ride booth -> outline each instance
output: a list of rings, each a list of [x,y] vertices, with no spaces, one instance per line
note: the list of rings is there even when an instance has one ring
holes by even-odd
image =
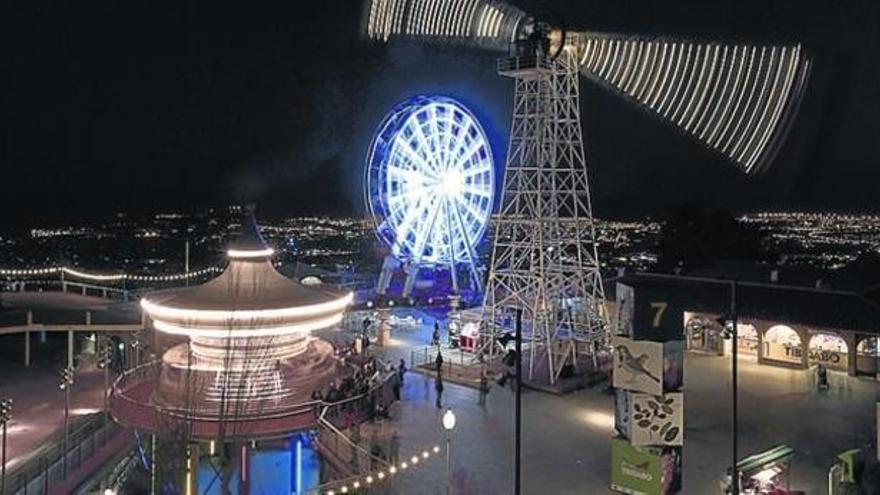
[[[785,495],[795,493],[790,490],[790,471],[793,449],[785,445],[780,445],[769,450],[748,457],[737,462],[737,471],[740,478],[740,494],[745,495]]]
[[[613,351],[613,385],[615,389],[615,437],[612,441],[612,476],[610,488],[614,491],[632,495],[663,495],[679,493],[682,489],[682,451],[684,431],[683,362],[684,339],[682,312],[679,308],[671,308],[669,302],[650,294],[635,291],[632,287],[617,284],[617,300],[619,315],[618,334],[612,339]]]

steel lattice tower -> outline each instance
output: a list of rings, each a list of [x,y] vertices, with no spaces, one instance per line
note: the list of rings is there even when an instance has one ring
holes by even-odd
[[[530,343],[529,380],[533,377],[537,365],[546,364],[551,384],[555,382],[567,358],[576,359],[578,342],[598,342],[605,337],[604,296],[598,259],[579,109],[579,65],[570,50],[564,50],[555,60],[537,50],[525,50],[525,54],[499,60],[499,73],[515,80],[514,108],[500,210],[495,222],[495,238],[484,308],[484,341],[494,356],[496,337],[510,329],[517,309],[522,309],[524,338]]]

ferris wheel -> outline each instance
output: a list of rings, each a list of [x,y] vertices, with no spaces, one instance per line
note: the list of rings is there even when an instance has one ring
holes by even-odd
[[[475,286],[479,287],[476,247],[483,237],[492,211],[495,185],[493,158],[486,134],[473,114],[458,101],[442,96],[417,96],[400,103],[385,117],[374,138],[367,158],[365,199],[376,226],[378,237],[389,246],[395,260],[386,260],[377,290],[382,294],[387,290],[393,270],[402,263],[408,274],[402,295],[409,296],[420,268],[447,268],[451,274],[454,292],[458,291],[457,266],[466,265]]]

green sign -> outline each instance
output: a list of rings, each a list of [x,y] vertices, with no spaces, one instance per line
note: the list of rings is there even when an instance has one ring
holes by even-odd
[[[612,480],[611,489],[623,493],[631,495],[662,495],[662,450],[657,448],[632,446],[626,439],[614,438],[612,442]]]

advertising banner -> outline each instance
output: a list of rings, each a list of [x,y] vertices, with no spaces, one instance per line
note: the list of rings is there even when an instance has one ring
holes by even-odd
[[[670,393],[660,396],[654,396],[647,394],[631,393],[628,400],[630,409],[629,437],[632,444],[638,446],[656,445],[673,446],[681,446],[683,442],[683,427],[684,417],[682,393]]]
[[[614,337],[613,342],[613,387],[655,395],[661,395],[665,392],[677,391],[683,383],[683,341],[658,342],[634,340],[622,337]]]
[[[644,339],[661,341],[684,339],[683,308],[675,301],[670,300],[666,295],[649,287],[640,287],[636,289],[619,282],[616,286],[616,301],[618,309],[618,334],[637,339]]]
[[[666,495],[678,493],[681,488],[681,461],[680,448],[674,447],[639,447],[631,445],[625,438],[613,438],[612,443],[612,472],[611,489],[618,492],[633,495]]]

